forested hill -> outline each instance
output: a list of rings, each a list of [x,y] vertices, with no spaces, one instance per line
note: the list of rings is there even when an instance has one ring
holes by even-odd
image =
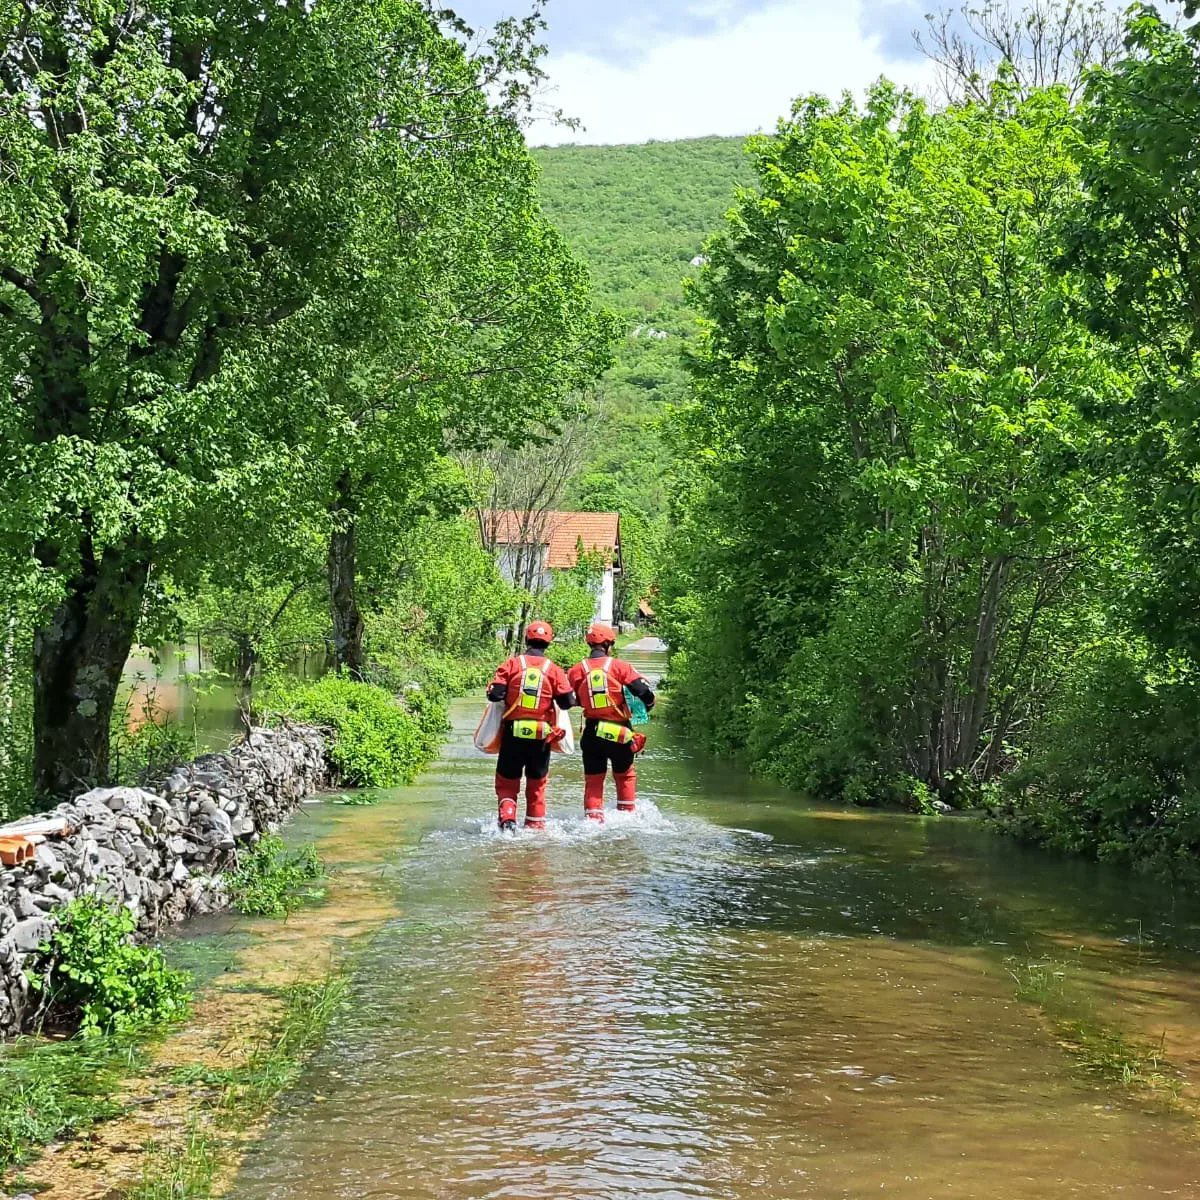
[[[684,316],[681,283],[704,240],[733,201],[733,184],[747,176],[741,138],[713,138],[619,146],[565,146],[534,151],[542,170],[541,193],[547,214],[589,264],[602,302],[634,318],[651,318],[654,325],[677,335],[686,332],[690,319]]]
[[[735,183],[750,177],[743,153],[743,138],[710,138],[619,146],[562,146],[533,152],[542,169],[541,196],[547,214],[591,268],[598,299],[626,319],[626,335],[602,387],[603,420],[597,429],[590,460],[575,487],[572,502],[656,516],[663,511],[664,450],[654,427],[664,403],[680,398],[685,381],[679,350],[693,331],[694,318],[684,304],[682,280],[695,269],[690,265],[733,201]]]

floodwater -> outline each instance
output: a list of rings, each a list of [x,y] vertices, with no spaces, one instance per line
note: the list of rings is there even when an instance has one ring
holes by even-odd
[[[462,704],[444,758],[415,786],[388,797],[385,808],[342,810],[366,842],[379,824],[397,841],[375,880],[396,915],[358,941],[351,1002],[245,1162],[232,1194],[243,1200],[392,1200],[396,1198],[598,1200],[818,1197],[980,1200],[1200,1196],[1200,1125],[1176,1104],[1087,1071],[1060,1041],[1046,1006],[1016,993],[1031,961],[1053,982],[1055,1010],[1161,1048],[1186,1102],[1200,1069],[1200,906],[1123,872],[1023,851],[972,822],[821,808],[704,758],[657,725],[641,767],[641,812],[597,828],[583,824],[579,763],[556,762],[548,833],[501,836],[492,829],[491,763],[469,746],[477,704]],[[394,803],[408,813],[403,829],[381,819]]]

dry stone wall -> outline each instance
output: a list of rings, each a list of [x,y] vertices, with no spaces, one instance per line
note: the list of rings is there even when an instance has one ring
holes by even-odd
[[[128,906],[146,936],[189,916],[223,907],[228,902],[221,874],[234,865],[238,846],[251,843],[281,822],[304,797],[330,782],[325,733],[316,727],[290,726],[279,729],[255,729],[229,753],[207,754],[175,770],[151,790],[129,787],[93,789],[41,816],[64,819],[71,833],[39,843],[35,857],[21,865],[0,868],[0,1037],[22,1032],[33,1011],[24,969],[53,929],[54,912],[81,894],[96,894]]]

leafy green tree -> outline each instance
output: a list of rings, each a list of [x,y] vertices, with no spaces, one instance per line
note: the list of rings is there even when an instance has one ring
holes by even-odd
[[[9,577],[50,600],[36,617],[33,644],[34,778],[40,791],[61,792],[108,774],[108,730],[114,695],[153,574],[188,588],[232,532],[219,519],[231,501],[249,505],[261,484],[292,477],[312,449],[340,440],[340,409],[321,422],[313,397],[336,395],[339,385],[373,399],[375,380],[347,383],[346,357],[388,337],[369,323],[402,307],[461,313],[464,306],[412,289],[415,282],[445,287],[446,272],[423,264],[438,240],[413,225],[436,211],[461,162],[475,162],[475,181],[506,138],[505,163],[518,163],[510,117],[482,149],[472,143],[494,86],[503,112],[523,94],[519,73],[531,61],[536,22],[505,22],[483,54],[472,58],[439,24],[453,19],[412,0],[270,4],[244,0],[217,9],[203,0],[153,0],[137,5],[16,1],[0,4],[0,301],[0,367],[3,379],[0,549]],[[427,341],[443,336],[459,364],[467,360],[456,330],[410,321]],[[447,390],[464,378],[439,358],[434,380]],[[514,232],[513,192],[502,190],[503,232]],[[330,499],[334,529],[347,528],[337,486]],[[509,301],[492,271],[474,282]],[[410,399],[410,385],[392,382],[383,393]],[[423,355],[405,352],[404,367],[422,369]],[[483,327],[490,311],[482,302],[469,310]],[[545,288],[567,285],[551,270]],[[357,321],[350,301],[368,300]]]
[[[1136,390],[1128,402],[1096,410],[1112,437],[1103,467],[1124,477],[1146,549],[1140,593],[1141,625],[1164,653],[1183,653],[1193,669],[1200,668],[1200,569],[1195,550],[1200,531],[1200,370],[1200,230],[1194,217],[1200,200],[1200,167],[1194,152],[1195,131],[1200,121],[1200,26],[1184,33],[1167,24],[1150,5],[1139,5],[1130,16],[1128,57],[1091,77],[1079,154],[1086,194],[1070,225],[1065,265],[1083,279],[1082,303],[1094,328],[1127,347],[1137,360]]]
[[[668,638],[682,653],[673,670],[685,719],[721,747],[744,752],[797,782],[869,797],[915,789],[906,778],[951,798],[1004,770],[1020,731],[1038,716],[1087,615],[1087,588],[1117,530],[1113,490],[1092,476],[1081,458],[1093,433],[1078,408],[1084,397],[1120,395],[1125,381],[1105,348],[1065,316],[1071,288],[1052,269],[1058,218],[1078,191],[1070,110],[1061,92],[1036,93],[1024,101],[999,84],[989,102],[936,115],[882,84],[863,110],[815,99],[801,102],[776,136],[752,143],[759,178],[709,248],[710,262],[697,291],[711,328],[696,368],[696,403],[679,424],[695,466],[680,524],[668,606]]]
[[[1149,5],[1139,5],[1129,13],[1126,57],[1090,75],[1077,146],[1084,188],[1067,217],[1066,247],[1060,264],[1081,289],[1077,301],[1093,328],[1122,346],[1136,366],[1129,395],[1087,397],[1087,410],[1105,436],[1092,453],[1096,470],[1119,482],[1132,517],[1124,529],[1126,553],[1136,569],[1106,607],[1104,636],[1070,674],[1064,702],[1045,727],[1033,730],[1031,759],[1007,786],[1000,818],[1009,830],[1040,843],[1193,876],[1200,847],[1200,778],[1194,749],[1200,736],[1200,577],[1195,550],[1200,528],[1200,373],[1196,365],[1200,343],[1200,236],[1194,216],[1200,199],[1200,172],[1195,161],[1195,130],[1200,119],[1200,29],[1175,29]]]

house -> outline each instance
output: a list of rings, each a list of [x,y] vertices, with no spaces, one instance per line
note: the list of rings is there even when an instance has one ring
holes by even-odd
[[[503,577],[511,584],[537,594],[549,588],[555,571],[569,569],[577,564],[580,549],[603,556],[605,566],[596,589],[595,619],[611,623],[614,618],[615,596],[615,577],[621,570],[620,521],[619,513],[499,510],[485,510],[480,515],[481,535],[485,545],[495,554]]]

